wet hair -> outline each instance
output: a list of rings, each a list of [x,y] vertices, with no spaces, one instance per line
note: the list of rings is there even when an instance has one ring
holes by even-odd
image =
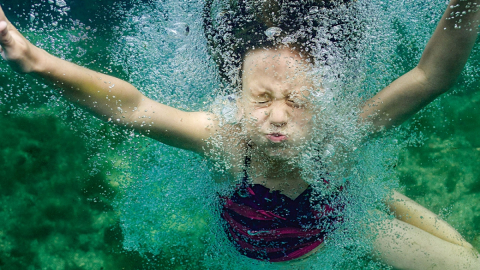
[[[313,39],[319,35],[318,30],[321,21],[325,19],[326,11],[331,10],[341,5],[349,4],[352,0],[332,0],[328,1],[314,0],[268,0],[264,1],[244,0],[226,0],[225,4],[213,0],[206,0],[203,16],[205,33],[209,47],[210,55],[216,63],[224,86],[233,91],[241,87],[241,71],[244,58],[249,51],[262,48],[271,49],[286,46],[293,49],[309,62],[314,62],[313,51],[318,49]],[[330,23],[330,27],[339,27],[343,22],[337,18],[334,23]],[[329,42],[338,42],[340,38],[332,36],[327,37]]]

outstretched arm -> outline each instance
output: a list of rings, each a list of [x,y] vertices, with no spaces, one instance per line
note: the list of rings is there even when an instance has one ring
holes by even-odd
[[[21,35],[5,16],[3,11],[0,7],[0,52],[2,56],[13,69],[21,73],[27,73],[43,79],[48,83],[63,90],[62,93],[66,98],[87,108],[99,118],[121,125],[133,128],[147,135],[164,143],[177,147],[202,153],[206,145],[205,141],[210,135],[215,125],[214,119],[211,115],[201,112],[185,112],[156,102],[143,95],[132,85],[120,79],[90,70],[60,59],[33,45]]]
[[[399,125],[436,98],[447,91],[455,82],[467,60],[477,37],[480,14],[480,1],[452,0],[425,49],[419,63],[415,68],[392,83],[365,103],[363,109],[362,118],[372,122],[377,128]]]

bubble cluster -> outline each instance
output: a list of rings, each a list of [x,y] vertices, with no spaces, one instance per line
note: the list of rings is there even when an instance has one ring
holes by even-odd
[[[137,56],[125,60],[117,58],[129,73],[131,80],[140,86],[146,94],[160,101],[182,108],[190,109],[199,108],[194,103],[205,99],[207,90],[218,95],[211,109],[219,115],[225,134],[219,134],[211,139],[212,148],[209,164],[192,163],[181,156],[187,155],[182,151],[175,155],[175,163],[167,161],[171,154],[163,147],[159,147],[157,160],[158,164],[151,171],[135,173],[145,175],[146,180],[139,179],[137,184],[131,187],[120,207],[125,235],[125,246],[129,249],[164,254],[167,247],[192,245],[192,238],[183,234],[207,223],[209,229],[203,228],[204,237],[211,240],[206,246],[204,264],[214,268],[241,269],[245,267],[272,267],[269,263],[253,262],[238,254],[226,237],[219,216],[219,207],[215,194],[232,192],[232,186],[212,186],[213,178],[226,178],[232,165],[225,155],[231,145],[225,135],[239,138],[245,136],[236,130],[236,99],[240,97],[230,91],[215,91],[215,86],[203,83],[201,71],[185,68],[205,66],[212,68],[212,64],[196,59],[209,59],[199,23],[202,15],[202,6],[186,7],[163,3],[156,3],[151,11],[133,9],[126,22],[133,34],[123,31],[125,46],[117,55],[133,54]],[[259,33],[269,39],[276,39],[287,45],[301,39],[307,39],[314,62],[313,75],[317,77],[316,87],[324,89],[324,94],[315,96],[312,100],[317,112],[314,121],[314,141],[304,146],[302,158],[291,162],[299,162],[305,177],[317,191],[318,196],[328,196],[328,188],[318,179],[328,179],[332,186],[348,185],[349,192],[333,200],[350,205],[341,214],[345,216],[344,228],[350,228],[347,233],[335,233],[331,240],[337,252],[320,253],[304,264],[313,265],[322,260],[325,267],[352,263],[346,258],[367,256],[371,250],[371,243],[363,237],[365,228],[353,225],[374,222],[379,218],[368,214],[370,209],[382,208],[382,201],[392,189],[398,187],[393,169],[400,145],[393,144],[390,135],[368,142],[366,138],[371,131],[368,126],[358,122],[359,105],[381,86],[364,82],[370,71],[368,64],[373,53],[367,44],[378,37],[377,28],[367,31],[373,12],[380,12],[380,6],[363,2],[347,5],[340,5],[333,9],[319,8],[308,9],[309,17],[317,23],[304,25],[305,29],[291,34],[278,26],[271,26]],[[201,219],[185,210],[191,199],[204,201],[205,209],[198,210],[209,219]],[[228,3],[216,2],[218,15],[212,15],[218,20],[228,20]],[[225,30],[221,46],[229,47],[228,30],[219,28],[220,33]],[[213,55],[221,53],[225,61],[237,61],[229,58],[228,51],[218,50]],[[197,78],[189,82],[191,87],[180,81],[184,76]],[[202,51],[192,51],[191,43],[204,46]],[[339,251],[350,246],[361,246],[350,252]],[[183,253],[178,248],[175,261]],[[170,239],[180,239],[182,243],[175,243]],[[238,77],[226,69],[226,74]],[[376,154],[382,148],[382,155]],[[216,27],[225,27],[221,23]]]
[[[75,3],[61,0],[48,0],[32,5],[17,14],[20,29],[33,43],[57,56],[128,80],[147,96],[162,103],[187,111],[211,111],[217,118],[223,131],[210,138],[211,152],[205,157],[156,143],[130,130],[117,128],[108,123],[102,123],[64,100],[51,88],[31,78],[16,75],[4,64],[0,65],[0,110],[4,121],[12,115],[42,118],[48,115],[63,123],[61,128],[51,127],[51,134],[84,141],[87,153],[81,156],[88,169],[68,160],[58,165],[58,172],[67,171],[62,164],[83,171],[76,176],[98,184],[87,186],[85,193],[94,195],[83,200],[89,216],[98,215],[89,228],[96,246],[90,248],[86,239],[78,250],[92,249],[80,256],[65,253],[74,266],[116,268],[108,248],[114,245],[127,254],[141,254],[141,259],[134,257],[144,268],[177,269],[340,269],[384,269],[383,265],[371,259],[372,243],[366,236],[371,233],[365,224],[378,222],[381,218],[372,209],[386,210],[383,201],[394,190],[410,183],[421,201],[442,210],[444,218],[453,217],[454,224],[463,227],[471,239],[480,239],[474,225],[468,227],[463,220],[478,224],[473,207],[465,210],[463,206],[472,204],[480,187],[472,175],[466,185],[447,180],[467,173],[465,168],[448,176],[440,171],[448,165],[459,166],[449,154],[464,148],[475,149],[463,159],[478,155],[478,133],[462,130],[457,137],[447,139],[433,130],[426,134],[434,139],[425,149],[406,153],[405,147],[421,144],[426,139],[422,133],[426,126],[451,128],[452,123],[424,119],[438,117],[444,109],[458,115],[457,122],[473,117],[464,111],[476,107],[463,104],[465,99],[455,99],[451,108],[439,101],[421,112],[409,125],[374,135],[370,126],[358,120],[362,103],[399,76],[413,68],[445,7],[441,1],[425,3],[413,0],[377,1],[327,1],[327,6],[311,5],[311,1],[169,1],[129,1],[109,7],[110,16],[97,25],[91,22],[103,16],[93,15],[78,19],[73,15]],[[299,46],[311,63],[314,88],[309,99],[314,111],[312,139],[298,147],[300,154],[290,163],[301,168],[303,178],[314,188],[316,197],[325,197],[345,207],[338,211],[344,221],[327,239],[325,249],[302,261],[286,265],[255,261],[240,255],[228,239],[220,218],[218,194],[230,194],[241,176],[228,173],[234,165],[228,153],[245,134],[237,128],[242,125],[236,103],[241,96],[241,48],[264,46]],[[20,154],[14,154],[17,170],[2,170],[13,174],[31,163],[28,158],[48,136],[18,144]],[[478,59],[468,62],[462,81],[468,94],[478,88]],[[45,248],[39,260],[38,267],[49,267],[48,262],[59,260],[54,251]],[[33,189],[21,184],[22,198],[35,198]],[[425,166],[442,175],[437,184],[425,176],[434,177],[421,166]],[[444,205],[437,199],[432,203],[438,194],[446,194],[452,204]],[[96,252],[96,247],[102,245],[102,235],[109,243],[105,252]],[[423,197],[425,185],[435,190],[436,194]],[[65,190],[61,183],[72,179],[55,180],[56,189]],[[461,204],[453,203],[465,193],[471,194]],[[13,249],[10,241],[0,251],[5,254]],[[342,186],[347,191],[337,196],[333,191]],[[478,170],[474,157],[467,165]],[[1,190],[15,194],[13,185]],[[38,248],[47,247],[49,242],[37,242]],[[451,19],[461,19],[461,14],[453,13]],[[437,161],[447,165],[435,170]],[[420,180],[409,178],[408,169]],[[13,201],[4,193],[1,201]],[[478,104],[478,95],[468,101]],[[20,138],[24,131],[12,132]],[[123,258],[116,263],[128,261],[128,256]],[[100,203],[105,209],[94,209]],[[233,27],[243,27],[235,33]],[[51,203],[57,209],[61,203]],[[262,41],[252,45],[255,38]],[[67,160],[67,153],[59,153]],[[478,54],[478,44],[473,52]]]
[[[301,40],[306,42],[314,67],[312,71],[317,89],[323,89],[321,95],[314,95],[311,101],[317,113],[314,118],[313,141],[302,146],[302,156],[292,161],[300,166],[306,180],[315,188],[317,196],[330,196],[331,189],[320,179],[328,179],[328,186],[344,186],[349,191],[331,200],[348,205],[340,214],[344,216],[344,222],[327,241],[330,247],[301,263],[303,267],[320,265],[324,268],[333,268],[358,266],[376,268],[384,267],[368,259],[372,251],[372,242],[365,237],[370,233],[363,224],[375,223],[381,219],[371,211],[375,209],[385,209],[384,200],[396,188],[400,187],[395,169],[398,163],[398,153],[413,140],[408,139],[401,143],[407,136],[401,129],[373,137],[371,127],[358,121],[361,104],[397,77],[411,68],[411,62],[397,62],[399,46],[393,40],[401,39],[422,49],[437,19],[419,22],[411,17],[440,15],[443,7],[437,3],[420,9],[415,2],[386,3],[366,1],[357,1],[332,7],[312,7],[307,10],[308,16],[298,29],[289,29],[268,16],[268,12],[282,10],[283,7],[246,6],[245,25],[263,15],[264,28],[247,28],[273,43],[294,46]],[[169,152],[162,146],[157,152],[160,165],[147,174],[149,181],[140,181],[134,193],[127,193],[128,206],[119,206],[126,211],[122,216],[126,235],[126,248],[161,253],[168,247],[191,244],[192,238],[182,233],[202,226],[204,239],[209,239],[202,262],[204,267],[225,269],[266,268],[271,269],[272,265],[247,259],[236,252],[223,231],[216,194],[232,192],[232,186],[227,184],[216,186],[211,184],[213,178],[226,179],[233,165],[228,157],[228,150],[232,143],[228,138],[246,136],[236,128],[240,123],[237,118],[236,100],[241,96],[238,86],[241,59],[232,54],[239,47],[246,46],[255,35],[237,36],[232,31],[236,20],[240,20],[235,10],[238,6],[232,2],[213,1],[208,5],[216,33],[206,32],[207,45],[202,36],[202,5],[191,7],[160,2],[150,11],[133,9],[126,23],[138,34],[122,33],[128,46],[118,55],[133,54],[137,56],[126,60],[118,59],[133,79],[149,95],[160,101],[188,110],[201,108],[201,102],[212,103],[211,110],[216,113],[225,132],[211,138],[212,149],[207,163],[193,163],[175,154],[175,167],[164,168],[173,164],[164,157]],[[202,199],[204,208],[195,208],[209,218],[199,220],[190,211],[182,212],[189,204],[181,198]],[[214,70],[216,65],[198,59],[214,59],[219,66],[221,78],[185,67],[207,67]],[[418,59],[422,51],[406,47],[406,54]],[[189,82],[194,88],[182,82],[184,74],[198,79]],[[184,237],[181,244],[171,243],[172,236]],[[155,76],[137,72],[148,68]],[[186,40],[202,50],[192,54],[193,47]],[[204,98],[210,95],[207,91],[216,96],[214,101]],[[182,249],[178,249],[174,259],[178,261]],[[181,171],[190,166],[194,168],[185,174]],[[183,228],[190,221],[198,225]],[[159,196],[151,195],[151,190],[158,190]]]

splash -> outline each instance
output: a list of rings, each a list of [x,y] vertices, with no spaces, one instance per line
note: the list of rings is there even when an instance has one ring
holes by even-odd
[[[319,23],[307,26],[319,33],[308,41],[312,48],[315,68],[312,72],[319,79],[315,87],[324,89],[313,100],[318,112],[314,120],[314,141],[306,147],[300,162],[306,179],[311,179],[319,196],[324,196],[327,189],[318,179],[328,178],[330,183],[337,186],[348,184],[348,193],[337,199],[349,205],[343,213],[345,224],[329,238],[327,251],[318,253],[301,264],[306,267],[319,265],[323,268],[332,268],[352,264],[354,260],[348,258],[368,258],[372,247],[365,235],[367,229],[359,225],[377,221],[378,217],[368,213],[374,209],[383,209],[382,201],[393,188],[398,188],[399,184],[393,169],[396,165],[399,149],[406,145],[397,141],[398,135],[387,134],[368,141],[369,127],[358,122],[359,105],[393,78],[394,74],[375,75],[378,69],[388,70],[396,50],[390,43],[396,32],[387,14],[391,11],[381,4],[359,1],[348,5],[341,5],[334,9],[309,10],[310,19]],[[143,167],[134,173],[137,180],[128,189],[119,206],[125,237],[124,246],[129,249],[157,254],[166,259],[170,256],[173,266],[195,256],[205,268],[231,269],[272,268],[272,264],[253,261],[238,254],[226,237],[218,213],[217,193],[231,192],[232,187],[214,186],[212,177],[228,177],[221,173],[229,170],[230,163],[218,157],[226,144],[221,134],[212,140],[213,148],[212,159],[206,164],[191,154],[161,146],[156,147],[154,162],[151,169]],[[220,123],[233,134],[236,121],[236,90],[224,91],[220,86],[228,86],[221,78],[212,76],[215,66],[208,56],[223,57],[229,70],[223,71],[229,76],[238,76],[235,60],[218,46],[209,54],[201,25],[203,5],[190,2],[188,7],[182,3],[156,2],[150,9],[134,8],[127,15],[126,25],[130,30],[121,33],[123,47],[114,50],[118,60],[128,70],[131,81],[142,89],[144,93],[161,102],[189,110],[205,108],[201,102],[212,103],[211,92],[217,96],[210,109],[220,116]],[[271,26],[260,33],[270,39],[280,39],[285,45],[293,40],[306,39],[309,30],[283,35],[283,28]],[[213,18],[217,18],[218,33],[229,29],[221,29],[223,17],[229,4],[217,1],[212,4]],[[362,262],[369,266],[377,264],[367,259]],[[191,252],[194,247],[203,247],[199,253]],[[191,67],[209,67],[206,69],[191,69]],[[372,42],[379,46],[372,50]],[[125,55],[136,56],[121,59]],[[223,36],[224,43],[230,41]],[[206,241],[201,244],[198,238]]]
[[[334,186],[348,185],[350,191],[337,200],[349,205],[342,214],[346,222],[327,239],[327,248],[304,261],[284,265],[253,261],[239,254],[227,238],[219,219],[217,193],[232,192],[231,186],[215,184],[214,178],[228,177],[223,173],[232,164],[214,159],[209,161],[190,153],[155,143],[134,133],[102,124],[66,102],[48,88],[31,79],[15,75],[4,65],[0,66],[2,80],[0,102],[3,114],[12,115],[28,114],[33,117],[42,117],[46,114],[59,116],[66,126],[93,148],[87,148],[89,168],[79,168],[89,173],[76,175],[84,179],[106,173],[105,185],[110,185],[117,194],[114,205],[118,216],[111,211],[105,213],[109,219],[119,220],[122,233],[115,242],[127,250],[140,253],[147,259],[141,262],[143,268],[234,269],[331,269],[354,268],[382,269],[382,265],[370,259],[371,243],[364,235],[369,232],[360,224],[377,221],[378,217],[368,212],[373,209],[383,209],[382,201],[392,188],[399,188],[406,180],[399,179],[398,173],[413,168],[419,178],[433,190],[439,185],[424,177],[427,173],[416,164],[433,162],[439,159],[438,153],[429,148],[420,154],[428,157],[399,156],[406,146],[416,145],[423,140],[420,130],[426,126],[451,126],[451,123],[428,121],[425,117],[434,118],[444,107],[453,114],[459,112],[453,108],[462,107],[459,118],[469,118],[461,99],[455,100],[455,106],[448,107],[440,100],[421,113],[408,125],[377,137],[369,137],[369,127],[358,123],[359,105],[393,80],[413,67],[444,9],[443,2],[421,3],[414,1],[366,1],[360,0],[332,9],[311,8],[307,12],[310,19],[318,21],[316,25],[306,25],[302,32],[290,36],[287,27],[278,27],[273,23],[257,34],[287,43],[306,37],[309,30],[316,29],[317,37],[309,41],[314,59],[315,85],[323,94],[314,96],[312,100],[318,113],[314,119],[315,140],[303,146],[303,154],[299,160],[306,178],[315,188],[319,196],[328,196],[328,190],[320,179],[325,178]],[[220,116],[221,125],[237,125],[235,101],[239,90],[232,86],[239,77],[236,60],[221,50],[212,52],[205,34],[202,1],[133,1],[125,5],[112,5],[118,17],[110,16],[112,28],[90,27],[89,19],[76,19],[66,1],[44,1],[19,13],[22,29],[35,44],[58,56],[107,73],[113,73],[131,82],[148,96],[160,102],[188,111],[209,110]],[[471,239],[478,238],[478,228],[466,226],[464,220],[472,224],[479,220],[465,205],[474,205],[478,184],[473,176],[468,185],[473,193],[460,204],[445,205],[437,201],[434,206],[468,232]],[[474,134],[466,130],[450,141],[444,143],[442,135],[434,135],[436,147],[443,149],[479,148]],[[232,18],[227,7],[235,5],[235,1],[213,1],[212,12],[218,26]],[[476,60],[468,64],[463,79],[466,88],[476,89],[477,85],[478,64]],[[223,56],[229,69],[223,72],[235,80],[227,82],[218,74],[215,57]],[[453,201],[469,190],[460,190],[443,178],[437,181],[452,190],[448,197]],[[108,51],[91,48],[93,41],[99,46],[108,46]],[[115,264],[92,263],[85,267],[110,266]],[[101,56],[109,54],[101,64],[97,60]],[[212,140],[215,145],[222,141],[221,136]],[[43,102],[48,104],[46,109],[37,109]],[[84,258],[93,258],[95,252],[89,252]],[[402,161],[409,165],[397,169]],[[422,198],[427,203],[435,196]],[[443,163],[455,163],[452,157]],[[48,266],[50,259],[38,265]],[[421,195],[428,192],[420,188]]]
[[[375,209],[384,209],[383,201],[392,190],[400,186],[394,169],[398,162],[398,152],[410,142],[401,128],[374,138],[369,138],[370,126],[358,122],[360,104],[409,68],[411,64],[396,62],[398,46],[391,41],[405,38],[407,30],[415,34],[409,42],[422,48],[436,20],[416,23],[410,19],[422,13],[425,17],[441,13],[443,6],[438,4],[416,9],[418,13],[411,12],[417,3],[401,1],[387,4],[368,1],[357,1],[353,3],[339,5],[332,9],[308,9],[308,20],[316,24],[302,23],[303,28],[292,33],[270,21],[265,22],[268,27],[256,33],[281,44],[293,44],[299,40],[307,40],[314,59],[314,75],[319,79],[315,84],[322,94],[314,96],[313,100],[317,113],[314,119],[314,140],[304,148],[300,163],[302,171],[319,196],[328,196],[328,189],[320,179],[329,179],[329,185],[348,186],[348,192],[336,199],[349,206],[342,212],[344,223],[327,240],[329,248],[298,264],[304,267],[335,268],[350,266],[381,268],[376,262],[368,259],[373,248],[364,224],[377,222],[380,218],[370,212]],[[221,125],[234,134],[237,122],[235,100],[238,96],[239,60],[228,51],[247,41],[244,36],[230,36],[231,27],[230,20],[238,19],[229,8],[239,8],[230,2],[215,1],[209,4],[219,40],[209,50],[201,26],[203,7],[200,3],[155,2],[150,9],[134,8],[128,14],[126,24],[132,30],[122,32],[122,51],[115,50],[117,56],[135,55],[126,59],[116,58],[129,73],[130,79],[148,95],[161,102],[189,110],[208,109],[202,103],[212,103],[211,92],[216,96],[211,108],[220,118]],[[229,169],[230,163],[219,157],[227,144],[221,134],[212,140],[213,148],[212,159],[207,164],[189,154],[159,145],[151,169],[142,168],[134,173],[138,177],[134,185],[129,186],[120,206],[126,248],[159,254],[165,259],[171,256],[172,265],[196,257],[206,269],[259,269],[285,266],[253,261],[238,254],[226,237],[218,213],[217,193],[231,192],[231,187],[215,186],[212,179]],[[220,57],[224,75],[214,77],[215,63]],[[421,50],[407,52],[418,59]],[[207,30],[207,39],[215,40],[215,35]],[[199,253],[192,253],[192,247],[203,247]],[[316,32],[315,38],[308,39],[312,31]],[[245,21],[253,19],[259,14],[254,14]],[[206,241],[199,244],[198,237]]]

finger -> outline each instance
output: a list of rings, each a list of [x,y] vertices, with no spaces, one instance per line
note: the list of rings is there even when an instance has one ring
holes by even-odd
[[[3,33],[6,29],[8,25],[6,21],[0,21],[0,33]]]
[[[5,57],[5,53],[2,45],[3,43],[3,38],[7,36],[8,36],[8,26],[7,19],[0,5],[0,55],[3,59],[7,59]]]
[[[5,15],[0,5],[0,44],[6,44],[10,42],[11,42],[11,38],[9,34],[8,24],[8,20]]]
[[[0,45],[7,45],[11,44],[13,40],[11,34],[10,34],[8,29],[8,25],[6,21],[0,21]]]
[[[7,19],[5,15],[1,6],[0,7],[0,21],[7,21]]]

